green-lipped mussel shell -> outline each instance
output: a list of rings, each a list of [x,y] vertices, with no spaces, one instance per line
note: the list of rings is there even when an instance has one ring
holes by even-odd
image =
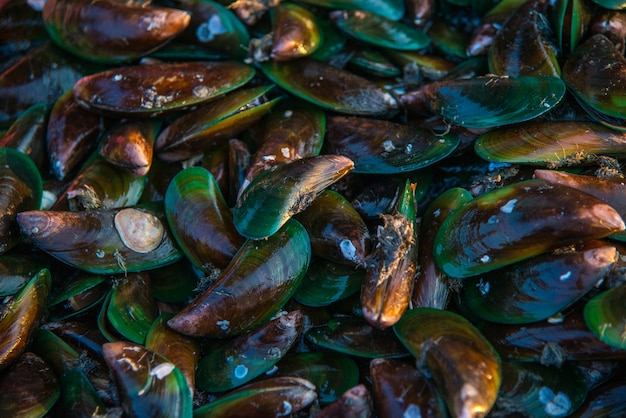
[[[271,9],[272,17],[272,38],[271,59],[277,61],[288,60],[302,57],[310,55],[317,49],[321,42],[321,35],[317,25],[315,17],[313,13],[299,5],[287,3],[281,3]]]
[[[206,271],[214,267],[223,268],[227,266],[236,252],[241,246],[245,240],[236,230],[228,207],[214,178],[209,171],[201,167],[189,167],[178,173],[171,181],[166,191],[164,203],[166,215],[174,237],[184,253],[195,266]]]
[[[587,384],[584,374],[574,363],[564,363],[559,367],[542,365],[538,363],[524,362],[517,363],[503,362],[502,367],[502,381],[500,397],[494,412],[499,411],[505,412],[514,410],[521,411],[532,417],[556,417],[569,416],[581,406],[587,394]],[[500,399],[506,408],[499,410]]]
[[[42,181],[38,169],[30,158],[19,150],[11,148],[0,148],[0,254],[4,253],[15,245],[20,238],[19,229],[16,220],[17,213],[22,211],[39,208],[42,196]]]
[[[200,348],[198,342],[188,337],[176,332],[167,326],[167,320],[174,316],[171,314],[165,314],[157,317],[150,328],[146,337],[145,345],[146,349],[159,354],[174,364],[180,370],[187,380],[192,396],[195,391],[195,375],[200,353]]]
[[[54,371],[57,375],[61,375],[68,370],[78,366],[80,353],[76,348],[70,345],[50,330],[40,328],[34,331],[30,347],[32,352],[42,358]]]
[[[151,270],[151,286],[155,299],[166,302],[171,302],[176,303],[185,302],[193,298],[194,291],[200,283],[201,276],[194,268],[187,258],[183,258],[177,262],[161,267],[157,269]]]
[[[588,155],[607,155],[619,158],[626,157],[626,134],[614,130],[594,122],[574,121],[533,121],[509,127],[505,127],[492,130],[479,136],[475,144],[475,151],[482,158],[490,161],[542,165],[556,165],[572,163],[586,164],[584,157]],[[576,159],[576,155],[583,153],[582,157]]]
[[[120,341],[103,345],[104,358],[117,383],[122,399],[122,404],[126,413],[130,416],[175,417],[188,417],[192,415],[192,398],[187,382],[179,369],[162,356],[134,343]]]
[[[84,59],[107,63],[129,61],[147,54],[161,46],[182,32],[190,22],[190,14],[184,10],[162,7],[147,7],[109,0],[97,0],[87,3],[76,0],[52,0],[44,5],[42,17],[47,30],[53,40],[61,47]],[[111,30],[112,25],[116,30]]]
[[[311,255],[309,237],[302,225],[294,220],[289,220],[278,232],[265,240],[259,241],[247,240],[235,255],[230,264],[225,268],[217,282],[169,321],[168,325],[180,333],[192,336],[221,337],[240,334],[269,319],[282,307],[295,291],[308,267]]]
[[[298,159],[319,155],[323,142],[326,124],[325,114],[320,108],[305,101],[294,98],[280,101],[265,118],[265,124],[258,149],[254,154],[248,168],[245,179],[240,187],[242,192],[254,177],[273,166]]]
[[[503,323],[525,323],[539,321],[551,317],[569,306],[579,299],[606,275],[618,258],[617,249],[611,245],[583,251],[543,255],[485,274],[470,278],[463,288],[462,305],[474,315],[492,322]]]
[[[390,57],[402,68],[408,65],[415,66],[419,69],[420,74],[431,80],[437,80],[443,77],[457,65],[457,63],[437,55],[414,51],[403,51],[387,50],[384,54]]]
[[[301,283],[293,296],[295,300],[304,305],[314,307],[326,306],[337,301],[344,299],[356,293],[360,290],[365,273],[365,269],[356,269],[352,266],[335,263],[321,259],[317,259],[312,261]]]
[[[624,303],[626,292],[626,284],[603,292],[596,296],[585,304],[584,313],[585,322],[594,335],[606,344],[622,349],[626,348],[626,334],[623,332],[626,327],[626,308]]]
[[[127,170],[122,170],[99,155],[95,153],[85,164],[78,175],[72,180],[50,209],[55,210],[70,210],[75,211],[99,209],[103,210],[119,208],[135,205],[139,201],[146,183],[147,177],[136,175]]]
[[[295,216],[307,230],[310,238],[313,255],[338,263],[363,268],[366,264],[366,259],[371,250],[370,234],[364,221],[348,201],[339,193],[329,190],[323,190],[306,209]]]
[[[82,78],[74,84],[73,88],[76,101],[82,106],[92,111],[118,117],[131,116],[153,116],[169,111],[179,110],[204,103],[234,89],[248,82],[255,74],[254,68],[240,63],[229,61],[201,62],[170,63],[130,66],[109,70]]]
[[[324,407],[322,415],[347,417],[348,416],[374,416],[373,402],[369,391],[365,384],[361,383],[345,391],[338,399],[328,406]]]
[[[274,82],[289,92],[301,98],[326,109],[342,113],[384,118],[394,116],[398,111],[399,105],[397,100],[388,92],[379,87],[371,81],[325,63],[320,62],[310,59],[305,58],[284,62],[271,61],[261,64],[262,71]]]
[[[369,12],[362,10],[341,10],[329,13],[331,18],[339,29],[350,36],[362,42],[378,47],[401,50],[416,50],[424,48],[428,46],[430,42],[429,36],[414,27],[409,26],[401,22],[386,18],[374,12]]]
[[[380,120],[340,116],[329,116],[327,120],[327,131],[324,144],[330,153],[346,156],[354,161],[354,172],[365,174],[394,174],[412,171],[428,166],[446,157],[454,151],[459,144],[459,138],[457,134],[450,132],[443,135],[438,135],[427,129]]]
[[[98,274],[131,272],[154,268],[172,263],[181,258],[182,254],[171,235],[164,214],[158,204],[149,207],[132,207],[120,209],[75,212],[53,211],[26,211],[18,214],[18,221],[25,236],[32,240],[35,245],[58,259],[83,270]]]
[[[287,416],[307,407],[316,399],[315,384],[301,378],[287,376],[285,377],[274,377],[251,383],[228,393],[214,401],[193,411],[194,418],[211,418],[245,416],[249,417],[258,416]]]
[[[253,239],[261,239],[271,236],[288,220],[295,214],[303,210],[312,203],[318,194],[352,170],[354,165],[352,161],[346,157],[335,155],[322,155],[300,159],[289,163],[275,166],[257,176],[239,196],[233,214],[233,220],[237,229],[241,235]]]
[[[526,1],[524,0],[506,0],[498,3],[489,9],[482,17],[479,24],[474,30],[470,39],[466,52],[468,56],[482,56],[487,54],[493,42],[493,39],[508,17]]]
[[[622,10],[626,7],[626,3],[622,0],[593,0],[594,2],[595,3],[605,8],[609,9],[618,10]]]
[[[624,97],[626,93],[624,85],[626,81],[626,58],[617,50],[612,42],[602,34],[596,34],[577,47],[567,60],[563,68],[563,78],[567,86],[580,102],[603,114],[613,117],[624,119]]]
[[[99,150],[100,155],[112,164],[126,170],[137,176],[142,176],[147,174],[152,164],[153,148],[154,142],[161,125],[160,120],[146,120],[144,121],[135,121],[123,123],[109,131],[102,140]]]
[[[426,33],[430,39],[434,50],[438,52],[445,57],[457,61],[461,61],[467,59],[466,52],[469,40],[465,32],[455,25],[450,25],[448,21],[441,18],[435,17],[429,22],[429,26]]]
[[[557,39],[557,43],[563,53],[568,54],[572,53],[579,44],[586,32],[593,16],[591,4],[589,2],[581,0],[556,0],[549,17]]]
[[[617,348],[603,342],[588,328],[583,315],[583,301],[573,307],[563,312],[561,316],[549,321],[543,321],[527,324],[501,324],[494,326],[490,323],[485,323],[480,329],[503,358],[515,361],[534,361],[546,364],[558,364],[564,360],[603,360],[618,359],[622,360],[626,358],[626,351],[622,348]]]
[[[80,166],[97,147],[99,137],[103,132],[107,123],[106,119],[81,107],[74,98],[73,89],[69,88],[55,101],[51,111],[46,131],[46,146],[50,162],[51,172],[60,180],[65,179],[67,175]]]
[[[117,283],[113,286],[110,299],[107,308],[107,317],[113,329],[130,341],[139,344],[144,344],[146,336],[149,330],[157,316],[157,306],[151,292],[149,275],[143,271],[138,273],[132,273],[122,278],[119,278]]]
[[[346,355],[335,352],[322,352],[294,353],[286,356],[280,361],[277,364],[276,376],[294,376],[305,379],[311,382],[316,386],[317,398],[320,404],[327,404],[333,402],[343,393],[358,383],[359,375],[359,371],[356,363],[353,359]]]
[[[398,77],[402,75],[402,69],[395,65],[393,61],[381,52],[372,48],[359,47],[350,50],[351,56],[348,64],[349,68],[357,73],[378,78],[387,78]]]
[[[434,244],[434,257],[440,269],[451,277],[464,278],[496,269],[549,251],[564,246],[604,237],[624,229],[624,222],[614,209],[592,196],[572,188],[547,183],[541,180],[528,180],[510,185],[484,194],[461,207],[446,219],[437,233]]]
[[[520,76],[550,76],[559,77],[561,72],[557,57],[557,49],[552,40],[553,34],[545,13],[546,3],[540,2],[525,2],[522,6],[515,10],[495,36],[488,53],[490,73],[515,77]]]
[[[302,2],[321,7],[335,9],[358,10],[362,10],[378,14],[393,20],[399,20],[404,15],[405,9],[405,3],[401,0],[303,0]]]
[[[96,275],[83,275],[64,286],[61,291],[48,301],[47,305],[51,312],[51,320],[57,320],[66,319],[84,312],[94,307],[103,300],[110,287],[104,276]]]
[[[431,308],[417,308],[406,312],[393,329],[402,342],[418,361],[419,367],[426,367],[432,376],[449,409],[455,417],[483,417],[489,412],[496,400],[501,380],[501,367],[499,355],[481,333],[466,319],[455,313]]]
[[[251,40],[246,27],[236,16],[232,11],[215,1],[206,1],[184,0],[178,3],[182,9],[191,12],[191,20],[189,25],[180,37],[181,41],[186,41],[201,45],[203,50],[217,51],[236,58],[244,58],[247,54],[246,48]]]
[[[373,396],[377,411],[380,417],[416,416],[421,417],[447,417],[446,406],[431,380],[427,378],[425,374],[419,371],[413,362],[396,359],[378,358],[370,361],[370,372],[373,390]]]
[[[220,345],[219,347],[211,349],[208,355],[201,359],[196,370],[196,383],[199,389],[211,392],[217,392],[229,390],[242,385],[268,371],[286,354],[296,341],[302,331],[303,319],[300,311],[293,311],[286,315],[283,315],[252,330]]]
[[[181,161],[198,155],[216,148],[248,127],[259,120],[263,116],[274,106],[279,99],[268,101],[263,100],[263,95],[269,91],[273,86],[270,85],[236,91],[214,102],[182,116],[167,127],[158,137],[155,144],[155,149],[159,157],[166,161]]]
[[[510,77],[494,76],[485,76],[468,79],[442,80],[427,84],[415,91],[407,92],[400,99],[408,109],[420,110],[425,106],[429,111],[442,116],[448,122],[468,128],[488,128],[527,121],[543,114],[556,106],[565,95],[565,84],[560,78],[543,76],[539,77],[531,76]]]
[[[32,106],[21,115],[9,128],[3,136],[0,136],[0,148],[14,148],[29,156],[41,172],[47,172],[48,168],[48,159],[45,147],[46,143],[45,139],[47,123],[51,108],[47,103],[40,103]]]
[[[471,192],[461,188],[451,188],[439,195],[426,209],[420,223],[418,249],[418,262],[419,268],[417,272],[411,301],[413,307],[426,307],[443,309],[447,306],[450,290],[447,278],[440,270],[432,256],[435,236],[443,221],[458,208],[472,200]]]
[[[30,352],[26,352],[18,358],[14,365],[0,376],[0,403],[3,416],[18,418],[45,417],[60,397],[61,391],[58,380],[53,371],[40,357]]]
[[[36,255],[18,254],[11,253],[0,256],[0,297],[10,296],[19,292],[33,277],[36,273],[45,268],[50,268],[50,261]]]
[[[384,358],[404,357],[408,354],[406,350],[396,337],[391,330],[381,330],[374,327],[361,318],[342,318],[340,319],[333,319],[321,326],[311,328],[305,335],[308,340],[318,345],[331,350],[350,355],[367,358]]]
[[[4,370],[20,356],[24,350],[34,330],[39,326],[39,322],[43,317],[45,309],[45,305],[50,292],[51,284],[51,280],[50,273],[47,269],[43,269],[35,275],[8,306],[7,313],[0,321],[0,371]]]
[[[105,415],[106,409],[104,403],[97,393],[95,389],[83,372],[78,369],[72,369],[67,371],[60,377],[61,393],[59,404],[60,411],[66,416],[90,416]]]

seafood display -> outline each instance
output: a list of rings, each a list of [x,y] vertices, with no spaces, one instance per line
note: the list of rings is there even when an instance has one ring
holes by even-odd
[[[626,330],[626,179],[621,167],[626,157],[626,2],[599,0],[0,0],[0,415],[13,417],[435,417],[616,417],[625,414]]]

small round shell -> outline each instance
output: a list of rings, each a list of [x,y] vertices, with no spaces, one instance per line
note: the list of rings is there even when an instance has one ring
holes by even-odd
[[[155,215],[132,208],[127,208],[119,211],[115,216],[114,220],[115,228],[124,244],[133,251],[140,253],[147,253],[157,248],[161,242],[164,234],[164,228],[161,222]]]

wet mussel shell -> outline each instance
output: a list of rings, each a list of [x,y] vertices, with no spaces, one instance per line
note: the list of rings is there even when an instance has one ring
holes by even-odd
[[[240,63],[230,61],[198,62],[164,63],[122,67],[105,71],[81,78],[73,86],[75,99],[82,106],[94,112],[119,117],[146,117],[183,109],[209,101],[248,82],[255,74],[254,68]]]
[[[311,250],[308,234],[301,224],[291,218],[277,233],[265,240],[259,241],[247,240],[239,250],[214,284],[190,304],[168,321],[168,325],[178,332],[191,336],[223,337],[240,334],[270,319],[287,301],[295,291],[307,269],[311,258]]]
[[[295,4],[283,3],[276,6],[271,9],[272,24],[273,33],[272,38],[271,58],[275,61],[291,60],[312,54],[319,46],[321,42],[321,35],[314,14],[307,9]]]
[[[117,383],[122,399],[122,404],[126,413],[130,416],[175,417],[188,417],[192,415],[192,398],[186,379],[178,368],[160,355],[150,351],[142,346],[133,343],[120,341],[120,342],[107,343],[103,345],[104,358]]]
[[[450,132],[443,134],[437,134],[428,129],[399,124],[381,120],[342,116],[328,116],[327,121],[327,131],[325,139],[325,146],[329,153],[346,156],[354,161],[354,173],[369,174],[394,174],[412,171],[428,166],[450,155],[459,146],[459,138],[457,134]]]
[[[501,382],[501,363],[499,355],[481,333],[466,319],[455,313],[431,308],[417,308],[406,312],[394,328],[397,336],[418,361],[418,367],[424,367],[430,373],[446,404],[455,417],[470,416],[480,417],[485,416],[495,403]]]
[[[624,303],[626,295],[626,284],[603,292],[599,294],[587,302],[584,309],[584,316],[586,324],[596,337],[605,343],[615,347],[623,349],[626,348],[626,335],[624,332],[626,325],[626,308]]]
[[[64,286],[61,291],[48,301],[47,306],[51,310],[50,317],[53,320],[60,320],[69,318],[83,313],[92,308],[97,306],[103,301],[110,286],[105,277],[100,275],[84,275],[77,278]]]
[[[294,294],[294,299],[305,306],[316,307],[327,306],[335,302],[345,299],[354,294],[360,291],[365,274],[365,269],[356,269],[352,266],[336,263],[321,259],[313,259],[300,285]]]
[[[434,257],[440,269],[451,277],[462,278],[472,276],[499,268],[549,251],[557,248],[607,236],[624,229],[624,222],[614,209],[593,196],[569,187],[550,184],[541,180],[528,180],[509,185],[482,195],[461,207],[446,219],[437,233],[434,244]]]

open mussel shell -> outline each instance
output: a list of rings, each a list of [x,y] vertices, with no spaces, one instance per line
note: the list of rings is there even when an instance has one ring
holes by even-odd
[[[439,135],[427,129],[380,120],[341,116],[329,116],[327,120],[327,133],[325,139],[325,145],[330,153],[346,156],[354,161],[355,166],[354,173],[377,174],[393,174],[412,171],[428,166],[446,157],[454,151],[459,144],[459,136],[452,132]]]
[[[174,262],[181,258],[182,254],[171,235],[160,204],[152,204],[139,207],[131,207],[118,209],[75,212],[59,211],[26,211],[18,214],[18,220],[23,234],[38,247],[58,259],[77,268],[98,274],[131,272],[160,267]]]
[[[19,357],[25,349],[33,332],[39,326],[45,311],[45,305],[49,295],[51,286],[51,278],[50,273],[47,269],[43,269],[35,275],[7,306],[6,313],[0,321],[0,371],[4,370]]]
[[[626,348],[626,334],[623,332],[626,327],[626,307],[624,303],[626,296],[626,284],[618,287],[602,292],[586,303],[584,310],[584,318],[590,330],[602,341],[614,347],[623,349]]]
[[[429,36],[414,27],[405,24],[399,21],[395,21],[375,13],[362,10],[338,10],[330,13],[330,17],[336,26],[342,31],[348,35],[362,42],[378,47],[401,50],[407,50],[411,51],[426,48],[430,42]]]
[[[430,373],[453,416],[460,417],[484,417],[496,402],[501,380],[501,364],[499,355],[487,340],[469,321],[457,314],[432,308],[417,308],[406,312],[394,328],[400,340],[418,361],[418,367],[424,367]]]
[[[272,60],[278,61],[294,59],[310,55],[318,48],[321,42],[321,35],[314,14],[307,9],[296,4],[283,3],[276,6],[271,9],[272,24],[272,44],[270,56]]]
[[[0,254],[6,252],[16,244],[20,238],[18,225],[16,221],[16,216],[18,212],[39,208],[42,196],[42,181],[38,169],[30,158],[22,152],[12,148],[0,148]]]
[[[321,259],[313,259],[307,271],[293,297],[300,303],[306,306],[317,307],[330,305],[335,302],[346,298],[360,291],[365,273],[365,269],[356,269],[352,266],[343,264],[339,264]]]
[[[139,344],[143,344],[150,328],[157,316],[157,307],[151,291],[149,275],[145,272],[138,272],[129,274],[123,278],[119,278],[117,282],[112,289],[110,299],[107,306],[107,317],[111,325],[117,332],[128,340]]]
[[[198,61],[179,63],[164,63],[123,67],[109,70],[84,77],[75,83],[73,88],[76,101],[82,106],[92,111],[118,117],[130,116],[139,117],[154,116],[165,112],[179,110],[204,103],[248,82],[255,74],[254,68],[240,63],[229,61],[215,61],[209,62]]]
[[[59,398],[61,393],[59,382],[52,369],[38,356],[30,352],[26,352],[18,358],[14,365],[0,376],[0,410],[4,416],[11,417],[37,418],[46,416]]]
[[[608,38],[600,34],[593,36],[577,47],[567,60],[563,68],[563,78],[568,87],[579,101],[587,105],[602,114],[617,118],[624,119],[624,106],[621,99],[626,95],[625,86],[626,58],[619,52]]]
[[[287,376],[283,377],[274,377],[252,383],[225,394],[213,402],[193,411],[193,416],[197,418],[227,418],[263,416],[289,416],[309,406],[316,398],[315,385],[306,379],[296,377]]]
[[[187,11],[177,9],[119,2],[112,0],[100,0],[89,3],[85,3],[78,0],[52,0],[45,3],[42,16],[47,30],[54,41],[63,48],[84,59],[107,63],[113,63],[132,60],[147,54],[163,45],[183,31],[189,23],[191,17]],[[111,25],[115,25],[115,30],[111,30]]]
[[[271,236],[289,219],[295,214],[303,210],[326,188],[350,172],[354,166],[353,162],[346,157],[335,155],[321,155],[316,157],[303,158],[292,162],[275,166],[254,178],[248,186],[239,197],[233,213],[233,220],[237,229],[241,235],[253,239],[261,239]]]
[[[166,215],[173,234],[177,242],[185,254],[196,267],[208,271],[214,267],[223,268],[227,266],[236,252],[241,246],[245,240],[236,230],[227,204],[214,178],[209,171],[201,167],[189,167],[179,172],[171,181],[166,191],[164,203]]]
[[[261,68],[265,75],[275,83],[289,92],[301,98],[326,109],[342,113],[384,118],[394,116],[398,111],[399,105],[397,100],[388,92],[379,87],[371,81],[325,63],[306,58],[284,62],[271,61],[261,64]]]
[[[564,363],[558,367],[529,362],[502,362],[502,382],[499,398],[494,409],[494,414],[511,414],[524,411],[525,416],[536,417],[558,417],[569,416],[580,407],[587,394],[587,383],[581,370],[575,365],[571,363]]]
[[[192,415],[192,398],[187,382],[180,370],[170,362],[162,356],[134,343],[120,341],[120,342],[107,343],[103,345],[104,358],[114,378],[121,393],[123,407],[128,416],[177,417],[188,417]]]
[[[565,95],[565,84],[560,78],[547,76],[523,76],[517,77],[486,76],[467,79],[441,80],[427,84],[416,90],[403,94],[401,100],[408,110],[420,111],[424,109],[441,116],[450,123],[469,128],[488,128],[527,121],[545,113],[556,106]],[[530,96],[529,91],[533,92]]]
[[[594,122],[578,121],[533,121],[525,123],[492,130],[479,136],[474,147],[476,152],[480,157],[489,161],[500,162],[544,165],[562,165],[585,164],[584,155],[607,155],[619,158],[626,158],[626,135]],[[582,153],[582,157],[575,157]]]
[[[343,393],[358,384],[359,376],[359,371],[356,362],[350,357],[344,354],[329,351],[327,352],[311,352],[293,353],[286,356],[277,363],[277,370],[273,376],[294,376],[308,380],[314,384],[317,394],[317,398],[320,404],[327,404],[333,402]]]
[[[377,413],[381,418],[408,417],[425,417],[442,418],[447,416],[446,407],[441,397],[438,393],[432,381],[413,364],[406,361],[397,359],[377,358],[370,361],[370,372],[373,390],[373,395]]]
[[[461,207],[446,219],[437,233],[434,245],[434,258],[442,271],[452,277],[463,278],[493,270],[540,254],[561,247],[607,236],[624,229],[624,222],[614,209],[593,196],[569,187],[551,184],[540,180],[529,180],[512,184],[484,194]]]
[[[323,190],[304,211],[294,216],[306,228],[310,238],[313,255],[338,263],[359,267],[364,267],[371,248],[370,234],[362,218],[345,198],[339,193],[329,190]]]
[[[299,336],[303,326],[303,319],[300,311],[293,311],[288,314],[279,317],[212,349],[207,356],[201,359],[196,370],[196,383],[198,388],[211,392],[217,392],[229,390],[242,385],[270,370],[291,348]]]
[[[223,337],[242,333],[269,319],[282,307],[295,291],[307,269],[310,261],[311,253],[309,238],[304,228],[296,220],[289,220],[278,232],[265,240],[259,241],[247,240],[235,255],[231,262],[223,271],[219,279],[208,289],[169,321],[168,325],[178,332],[186,335],[197,336]]]
[[[367,358],[383,358],[404,357],[409,354],[391,330],[379,330],[361,318],[341,318],[331,320],[322,326],[311,328],[305,335],[308,340],[322,347],[345,354]]]
[[[598,248],[560,254],[546,254],[485,274],[470,278],[463,288],[462,305],[474,315],[492,322],[505,323],[524,323],[533,322],[549,318],[571,305],[590,290],[607,274],[617,260],[618,254],[615,247],[608,245]]]
[[[194,111],[184,115],[168,126],[158,137],[155,144],[155,149],[159,158],[168,161],[182,161],[219,147],[263,117],[281,98],[266,101],[264,95],[274,86],[270,85],[235,91],[224,97]]]

